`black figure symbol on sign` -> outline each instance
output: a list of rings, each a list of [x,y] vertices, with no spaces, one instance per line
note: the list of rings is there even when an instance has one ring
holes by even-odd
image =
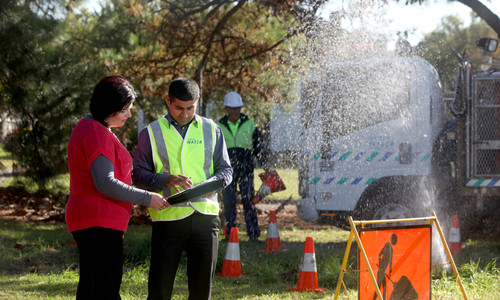
[[[389,276],[386,271],[389,266],[389,274],[393,273],[392,272],[393,248],[391,247],[397,244],[397,235],[392,233],[391,237],[391,241],[386,243],[382,249],[379,254],[379,264],[377,265],[379,268],[377,272],[377,284],[379,288],[383,287],[383,299],[387,299],[386,294],[387,287],[386,276],[391,281],[394,286],[393,292],[390,296],[390,300],[409,300],[418,299],[418,295],[411,283],[407,277],[403,275],[398,282],[394,282]],[[378,297],[375,291],[373,299],[374,300]]]
[[[418,299],[418,295],[416,291],[407,277],[403,275],[399,280],[400,281],[396,282],[392,281],[389,276],[387,276],[394,286],[394,289],[390,297],[390,300],[414,300]]]

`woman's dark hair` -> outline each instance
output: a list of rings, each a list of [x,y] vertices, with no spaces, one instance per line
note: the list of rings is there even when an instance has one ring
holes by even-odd
[[[120,111],[126,107],[137,98],[137,94],[128,80],[121,76],[106,76],[101,79],[95,87],[90,102],[90,111],[94,119],[98,121],[106,127],[109,125],[103,120],[111,115]]]

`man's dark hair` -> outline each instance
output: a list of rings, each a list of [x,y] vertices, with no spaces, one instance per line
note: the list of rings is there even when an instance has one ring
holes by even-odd
[[[137,98],[137,94],[128,80],[121,76],[106,76],[99,81],[95,87],[90,100],[90,111],[94,119],[98,121],[106,127],[109,125],[104,120],[109,116],[120,111],[126,107]]]
[[[200,94],[199,87],[197,83],[193,80],[188,78],[177,78],[172,81],[169,86],[168,94],[171,100],[174,98],[184,101],[191,101],[199,98]]]

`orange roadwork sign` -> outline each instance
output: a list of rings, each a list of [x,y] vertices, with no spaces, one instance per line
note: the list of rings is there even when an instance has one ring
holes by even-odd
[[[431,299],[431,259],[432,231],[430,225],[418,225],[414,226],[367,228],[359,229],[359,235],[369,262],[383,298],[387,300],[402,299]],[[370,300],[379,299],[377,295],[367,267],[362,257],[358,246],[358,269],[360,270],[358,279],[360,300]]]

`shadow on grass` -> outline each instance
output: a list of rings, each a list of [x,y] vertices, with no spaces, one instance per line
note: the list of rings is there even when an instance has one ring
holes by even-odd
[[[46,224],[46,225],[11,222],[3,221],[0,225],[0,267],[2,271],[8,274],[14,274],[37,273],[58,272],[72,267],[78,262],[78,255],[76,247],[72,245],[72,236],[67,232],[65,224]]]
[[[68,272],[64,271],[60,272],[46,274],[34,273],[28,273],[20,275],[7,275],[3,274],[0,276],[0,280],[3,294],[0,293],[3,299],[74,299],[78,280],[77,272]]]
[[[281,247],[287,251],[271,253],[265,253],[265,237],[267,233],[263,230],[260,241],[249,241],[245,235],[238,242],[242,273],[246,276],[235,278],[227,278],[216,276],[214,280],[213,299],[238,299],[244,296],[248,299],[274,294],[278,295],[274,299],[282,299],[283,293],[289,293],[288,289],[296,286],[300,270],[300,266],[303,254],[305,237],[302,241],[300,237],[292,236],[291,238],[298,241],[287,241],[281,238]],[[346,242],[344,238],[336,238],[331,235],[346,235],[341,231],[330,229],[323,232],[306,231],[305,235],[315,236],[315,249],[318,278],[320,286],[329,289],[324,295],[304,295],[294,299],[319,299],[327,295],[331,298],[337,283],[346,246]],[[149,236],[141,238],[134,238],[134,245],[128,248],[127,264],[131,266],[138,265],[149,260],[150,246],[150,240]],[[187,295],[186,260],[185,254],[182,255],[173,295],[177,295],[182,298]],[[221,272],[227,248],[227,241],[220,241],[216,273]],[[356,288],[356,273],[349,273],[344,278],[347,288]],[[350,266],[356,263],[355,252],[356,246],[352,247],[349,262]],[[301,228],[289,229],[294,230],[303,233]],[[338,239],[338,242],[327,242]]]

